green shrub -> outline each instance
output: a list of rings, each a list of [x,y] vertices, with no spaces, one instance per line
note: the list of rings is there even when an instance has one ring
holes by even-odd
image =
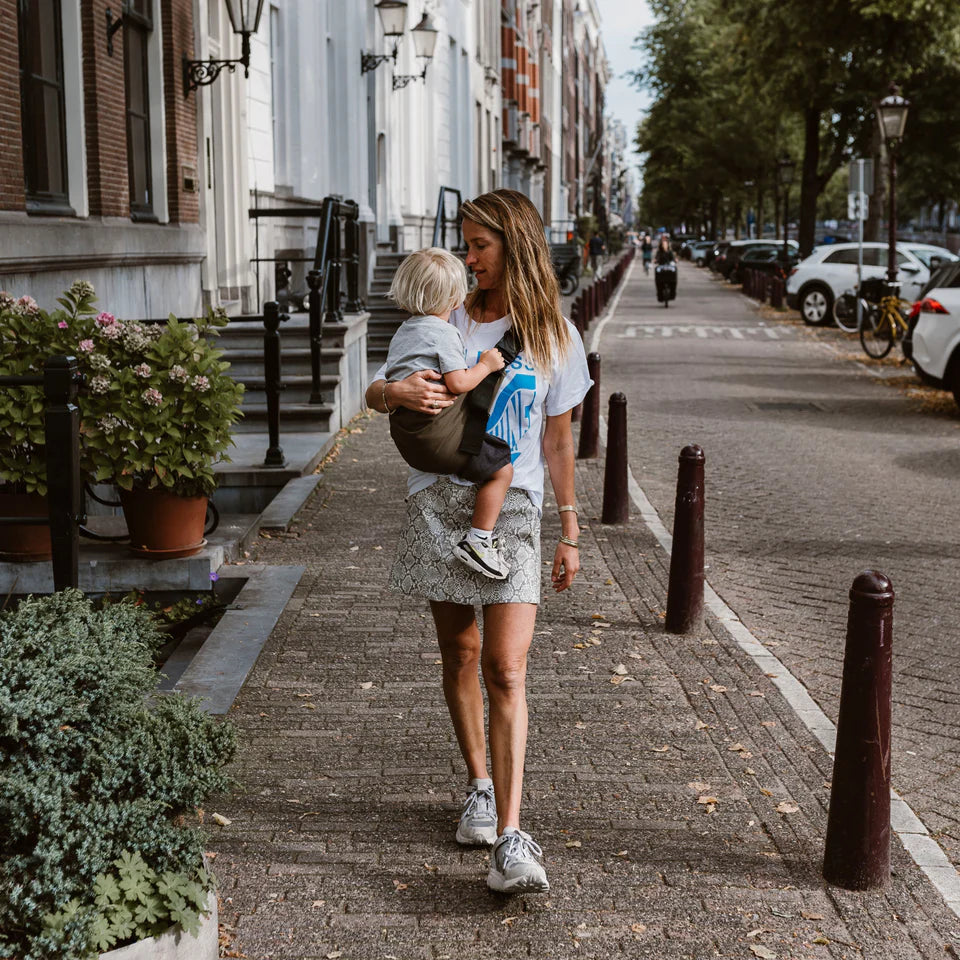
[[[203,868],[201,835],[183,822],[210,793],[228,788],[222,769],[234,753],[234,730],[208,717],[195,703],[176,696],[154,696],[157,677],[150,660],[161,638],[148,613],[123,602],[97,610],[75,590],[48,597],[27,599],[14,612],[0,616],[0,824],[0,956],[29,960],[90,957],[126,939],[152,935],[177,922],[190,928],[213,881]]]

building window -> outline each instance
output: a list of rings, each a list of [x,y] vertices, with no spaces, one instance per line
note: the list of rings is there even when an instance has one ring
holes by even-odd
[[[152,0],[129,0],[124,18],[124,40],[126,115],[129,190],[131,215],[135,219],[155,219],[152,186],[148,52],[150,37],[153,30]]]
[[[69,209],[64,100],[62,30],[60,0],[19,0],[18,9],[22,139],[27,210],[38,212],[73,212]]]

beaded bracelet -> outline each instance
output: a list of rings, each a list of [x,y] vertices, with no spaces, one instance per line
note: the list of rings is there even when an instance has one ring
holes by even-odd
[[[559,542],[577,549],[579,545],[578,541],[560,534],[559,538]]]

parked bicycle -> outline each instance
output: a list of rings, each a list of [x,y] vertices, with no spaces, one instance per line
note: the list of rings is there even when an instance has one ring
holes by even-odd
[[[903,340],[909,329],[908,321],[911,303],[899,297],[899,285],[884,282],[883,287],[883,295],[878,302],[871,302],[863,298],[866,309],[862,313],[859,335],[862,346],[867,355],[875,359],[880,359],[888,355],[896,342]],[[865,281],[860,288],[868,286]]]

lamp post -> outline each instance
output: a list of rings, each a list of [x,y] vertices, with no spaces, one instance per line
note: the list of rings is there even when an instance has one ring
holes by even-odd
[[[789,190],[794,178],[795,162],[785,151],[777,161],[778,181],[784,189],[784,222],[783,226],[784,232],[783,255],[784,271],[786,272],[789,265],[789,232],[788,228],[789,216]]]
[[[887,280],[891,284],[895,284],[897,280],[896,245],[897,218],[896,199],[896,150],[903,137],[909,104],[900,94],[900,90],[895,83],[890,83],[889,94],[876,104],[876,108],[882,141],[887,147],[889,167],[889,204]]]
[[[434,54],[438,33],[428,13],[425,11],[420,21],[411,31],[416,57],[424,60],[423,70],[420,74],[404,75],[394,75],[392,83],[392,90],[402,89],[415,79],[425,81],[428,65]]]
[[[222,59],[192,60],[184,58],[183,62],[184,78],[184,96],[204,85],[212,84],[218,77],[223,68],[227,68],[232,74],[240,63],[244,68],[244,76],[249,78],[250,52],[250,37],[258,31],[263,10],[264,0],[224,0],[233,32],[241,36],[242,47],[241,58],[237,60]]]
[[[375,6],[380,18],[384,36],[394,40],[394,45],[392,53],[386,54],[378,54],[361,52],[361,74],[374,70],[382,63],[391,59],[396,63],[398,52],[398,41],[404,30],[406,20],[407,0],[380,0]]]

